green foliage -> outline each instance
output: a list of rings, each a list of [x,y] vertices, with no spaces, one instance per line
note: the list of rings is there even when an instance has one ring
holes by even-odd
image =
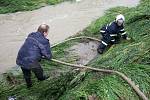
[[[48,4],[53,5],[66,1],[68,0],[47,0]]]
[[[65,0],[0,0],[0,13],[11,13],[19,11],[23,11],[32,10],[39,8],[48,4],[50,5],[54,5],[60,3],[64,1],[67,1]]]
[[[44,71],[49,74],[55,70],[61,70],[62,72],[56,77],[52,77],[48,80],[41,82],[36,82],[36,80],[33,76],[34,85],[31,90],[27,90],[23,81],[22,83],[22,77],[16,75],[17,79],[21,81],[21,83],[16,85],[10,89],[10,85],[6,82],[2,81],[0,85],[0,99],[5,100],[9,96],[13,95],[22,100],[63,100],[87,100],[90,95],[95,95],[101,100],[139,100],[138,96],[135,93],[126,82],[119,77],[115,75],[105,73],[95,72],[89,72],[85,74],[84,72],[79,74],[77,73],[67,73],[70,71],[69,67],[51,62],[43,60],[42,64],[44,67]],[[129,35],[133,39],[130,41],[123,41],[119,44],[113,46],[108,49],[104,54],[97,57],[97,58],[90,62],[88,66],[91,66],[99,68],[113,69],[122,72],[134,81],[145,94],[150,98],[150,33],[149,35],[150,30],[149,28],[150,24],[150,20],[149,0],[141,0],[141,4],[134,8],[119,7],[108,10],[104,16],[98,19],[83,31],[80,35],[83,35],[95,37],[99,37],[99,28],[115,19],[114,15],[115,16],[120,13],[124,14],[126,18],[126,23],[125,27]],[[65,48],[67,48],[76,43],[80,42],[79,40],[75,40],[68,43],[64,43],[63,45],[58,45],[52,49],[54,58],[69,62],[70,61],[66,57],[67,52]],[[62,73],[66,73],[63,76]],[[84,76],[84,78],[81,77]]]
[[[25,85],[23,84],[21,84],[17,86],[11,88],[9,87],[3,88],[1,84],[0,86],[1,90],[0,91],[0,98],[1,100],[5,100],[10,96],[14,96],[19,100],[55,100],[59,98],[63,93],[64,92],[70,87],[70,83],[72,80],[76,75],[77,74],[73,72],[69,72],[67,73],[61,74],[61,76],[57,78],[53,78],[42,82],[36,82],[32,88],[30,89],[26,89]]]

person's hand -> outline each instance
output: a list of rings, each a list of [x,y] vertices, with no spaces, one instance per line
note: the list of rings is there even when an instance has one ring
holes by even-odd
[[[132,39],[128,37],[125,39],[129,41]]]

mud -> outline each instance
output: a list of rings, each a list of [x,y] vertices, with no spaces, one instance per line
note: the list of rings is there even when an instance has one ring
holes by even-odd
[[[97,48],[99,43],[94,41],[84,41],[84,42],[77,44],[68,49],[69,53],[69,55],[75,55],[76,57],[76,64],[86,65],[93,59],[98,55],[97,50]]]

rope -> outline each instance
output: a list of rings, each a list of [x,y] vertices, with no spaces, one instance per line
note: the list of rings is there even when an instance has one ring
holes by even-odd
[[[86,66],[82,65],[73,64],[60,61],[55,59],[51,59],[51,61],[65,65],[78,68],[83,68],[88,69],[93,71],[97,71],[107,73],[113,73],[119,76],[129,84],[140,98],[143,100],[148,100],[148,99],[145,95],[138,87],[133,81],[132,82],[130,78],[129,78],[124,74],[118,71],[105,69],[102,69],[91,67]],[[96,38],[84,36],[79,36],[81,37],[70,38],[61,42],[55,44],[50,47],[52,48],[58,45],[72,40],[79,39],[88,39],[100,42],[100,40]]]
[[[76,37],[67,39],[63,41],[57,43],[51,46],[51,48],[52,48],[58,45],[72,40],[81,39],[88,39],[100,42],[100,40],[96,38],[84,36],[79,36],[81,37]]]

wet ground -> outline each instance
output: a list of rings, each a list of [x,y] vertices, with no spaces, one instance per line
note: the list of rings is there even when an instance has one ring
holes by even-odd
[[[120,6],[124,6],[131,7],[136,6],[139,2],[141,0],[76,0],[79,2],[66,2],[59,4],[55,6],[47,6],[37,10],[24,12],[20,12],[9,14],[0,14],[0,65],[0,73],[4,72],[12,67],[16,65],[15,62],[16,56],[19,49],[21,45],[29,33],[33,31],[36,31],[37,27],[42,23],[46,23],[51,26],[50,27],[50,33],[48,37],[49,37],[51,43],[53,44],[61,41],[73,35],[87,27],[90,23],[98,18],[103,15],[106,10],[112,7]],[[79,45],[83,46],[83,43]]]
[[[87,64],[98,55],[97,50],[98,44],[100,43],[93,41],[84,41],[84,42],[77,44],[68,49],[69,55],[73,55],[76,56],[76,64],[86,65]]]

